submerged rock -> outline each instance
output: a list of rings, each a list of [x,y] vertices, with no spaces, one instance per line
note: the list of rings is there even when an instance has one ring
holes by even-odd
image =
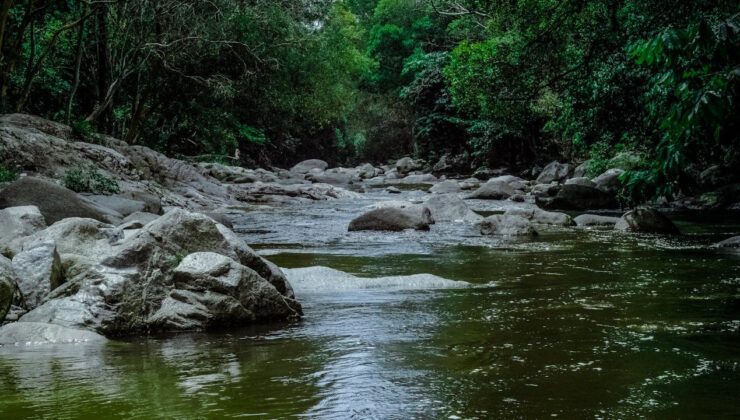
[[[54,324],[33,322],[15,322],[0,327],[0,345],[27,344],[64,344],[87,343],[104,343],[107,341],[105,337],[94,332],[88,330],[69,328]]]
[[[722,248],[740,248],[740,236],[735,236],[715,244],[715,246]]]
[[[624,214],[615,225],[615,229],[619,231],[630,232],[652,233],[665,234],[679,234],[680,232],[673,222],[656,209],[652,208],[637,208]]]
[[[486,218],[479,224],[480,228],[481,234],[486,235],[517,236],[535,236],[538,234],[530,221],[520,216],[514,215],[507,215],[494,215]]]
[[[422,230],[429,230],[430,220],[433,220],[429,208],[423,207],[421,211],[412,208],[386,207],[372,210],[353,220],[349,224],[348,231],[361,231],[365,230],[386,231],[402,231],[407,229]]]
[[[84,199],[72,191],[50,182],[31,177],[23,177],[4,189],[0,193],[0,208],[23,206],[36,206],[44,217],[48,225],[63,219],[73,217],[84,217],[112,223],[118,222],[122,218],[120,214],[112,210],[108,210],[98,207],[91,202]]]
[[[584,227],[614,227],[617,222],[619,221],[619,217],[614,217],[598,215],[587,214],[583,214],[576,217],[574,220],[577,226]]]
[[[381,289],[386,290],[422,290],[460,288],[471,287],[470,283],[462,281],[455,281],[428,274],[418,274],[406,276],[397,276],[377,278],[367,278],[357,277],[341,271],[321,266],[290,269],[283,269],[299,294],[371,290]]]

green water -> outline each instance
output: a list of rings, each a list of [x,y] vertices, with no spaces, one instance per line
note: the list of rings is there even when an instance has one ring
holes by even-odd
[[[322,239],[329,227],[315,234],[316,243],[277,240],[267,232],[257,245],[275,262],[284,267],[327,266],[365,277],[429,273],[474,284],[464,289],[361,289],[337,292],[297,289],[307,317],[299,323],[256,327],[239,331],[178,335],[111,343],[101,347],[86,345],[12,347],[0,349],[0,418],[221,418],[225,417],[350,419],[627,418],[738,418],[740,409],[740,253],[707,247],[737,225],[736,218],[705,223],[689,220],[678,222],[687,235],[677,238],[621,235],[611,232],[569,230],[545,233],[535,240],[472,245],[455,239],[465,234],[446,235],[440,226],[422,247],[402,234],[393,238],[340,234]],[[250,229],[271,232],[256,219],[247,219]],[[320,229],[322,218],[305,229]]]

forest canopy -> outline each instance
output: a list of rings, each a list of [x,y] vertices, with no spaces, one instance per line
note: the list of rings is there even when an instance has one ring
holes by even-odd
[[[736,101],[740,76],[740,6],[736,0],[649,1],[559,0],[484,1],[469,0],[0,0],[0,113],[28,112],[70,124],[83,139],[100,132],[175,155],[247,165],[282,165],[317,156],[337,164],[387,160],[410,154],[433,162],[445,155],[458,156],[467,168],[504,166],[520,170],[555,159],[589,162],[590,175],[599,175],[615,157],[624,161],[625,200],[637,202],[695,188],[697,174],[712,168],[725,175],[738,177],[738,111]],[[239,149],[240,162],[230,159]]]

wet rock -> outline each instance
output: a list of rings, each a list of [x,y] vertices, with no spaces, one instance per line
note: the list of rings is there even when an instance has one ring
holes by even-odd
[[[56,244],[57,251],[64,260],[65,254],[76,255],[88,262],[96,262],[112,253],[113,246],[123,239],[123,233],[121,229],[115,227],[93,219],[79,218],[68,218],[60,221],[39,232],[16,241],[22,250],[29,250],[38,244],[52,242]]]
[[[614,168],[606,171],[600,175],[593,179],[593,181],[596,187],[605,191],[612,192],[616,192],[621,186],[620,176],[625,173],[622,169]]]
[[[287,197],[294,198],[300,198],[312,200],[323,200],[343,198],[356,198],[359,194],[331,185],[318,183],[314,184],[297,184],[289,185],[274,183],[268,183],[256,182],[256,183],[236,185],[230,187],[231,193],[239,200],[245,202],[268,202],[273,200]]]
[[[20,250],[14,249],[11,246],[12,241],[32,234],[46,228],[45,220],[36,206],[24,206],[20,207],[10,207],[0,211],[0,255],[12,256]]]
[[[422,169],[423,165],[423,162],[415,160],[409,157],[405,157],[398,160],[395,165],[396,171],[400,174],[407,174],[414,171]]]
[[[202,330],[216,327],[241,326],[255,321],[292,319],[300,316],[300,306],[294,301],[283,296],[268,282],[254,271],[223,255],[208,252],[192,253],[184,258],[174,270],[173,277],[174,288],[170,290],[158,309],[149,319],[147,323],[155,330]]]
[[[538,184],[532,187],[531,193],[536,197],[553,197],[557,194],[561,187],[561,185],[556,183],[552,183],[548,184]]]
[[[459,185],[462,190],[471,190],[479,188],[481,184],[480,180],[476,178],[468,178],[459,182]]]
[[[348,230],[353,231],[373,230],[376,231],[402,231],[407,229],[422,230],[430,230],[429,221],[432,217],[429,209],[424,207],[422,211],[418,211],[412,208],[387,207],[372,210],[351,221]]]
[[[462,191],[461,190],[460,186],[457,181],[453,180],[445,180],[431,187],[429,190],[430,193],[438,194],[442,194],[455,193]]]
[[[515,202],[520,202],[518,203],[526,202],[526,195],[522,194],[516,194],[509,197],[509,199],[510,201]]]
[[[37,244],[15,256],[12,261],[12,266],[17,278],[17,284],[25,303],[26,308],[30,310],[36,308],[46,299],[50,292],[54,290],[64,282],[64,274],[60,258],[54,241],[50,241]]]
[[[464,222],[473,223],[481,221],[484,218],[471,210],[464,201],[455,194],[441,194],[433,197],[424,202],[424,206],[431,210],[431,215],[435,222]]]
[[[586,214],[577,216],[574,219],[575,224],[580,227],[614,227],[617,222],[619,221],[619,217],[614,217],[598,215]]]
[[[715,244],[716,247],[725,248],[740,248],[740,236],[735,236]]]
[[[380,169],[376,168],[369,163],[365,163],[356,167],[357,176],[361,179],[369,179],[380,175],[381,171]]]
[[[141,227],[159,218],[160,216],[156,214],[144,212],[136,212],[124,218],[121,226],[133,222],[138,222]]]
[[[597,187],[595,183],[589,179],[585,177],[577,177],[569,179],[565,182],[565,185],[579,185],[592,188]]]
[[[301,174],[305,174],[309,172],[313,169],[318,169],[322,172],[328,168],[328,163],[322,160],[316,159],[310,159],[301,162],[294,166],[290,170],[291,172]]]
[[[468,153],[457,154],[459,155],[444,154],[432,168],[432,172],[436,174],[468,172],[470,171],[470,157]]]
[[[0,345],[29,344],[64,344],[87,343],[104,343],[107,341],[105,337],[94,332],[86,330],[69,328],[57,325],[47,323],[27,322],[15,322],[0,327]]]
[[[551,210],[555,209],[566,210],[614,209],[619,207],[615,195],[596,188],[570,184],[571,185],[562,185],[554,197],[549,197],[537,196],[536,201],[537,205],[545,209]]]
[[[615,226],[616,230],[626,232],[655,233],[660,234],[679,234],[680,232],[673,222],[656,209],[652,208],[637,208],[626,213],[619,219]]]
[[[537,178],[537,182],[540,183],[548,184],[554,181],[558,182],[563,181],[568,178],[571,173],[573,169],[571,165],[566,163],[567,164],[560,163],[556,161],[553,161],[545,167]]]
[[[477,179],[482,180],[488,180],[494,177],[502,176],[507,173],[508,169],[506,168],[491,169],[484,166],[485,167],[480,167],[474,172],[472,176]]]
[[[331,170],[323,172],[310,173],[305,177],[312,182],[339,186],[352,184],[355,181],[360,179],[355,171],[342,170],[345,168],[336,168]]]
[[[143,212],[161,215],[163,211],[161,199],[156,195],[144,191],[134,190],[129,190],[113,196],[115,197],[122,198],[144,203],[144,207]]]
[[[502,177],[493,178],[488,181],[471,194],[469,198],[478,199],[506,199],[516,194],[523,193],[522,189],[526,186],[525,182],[519,178],[511,176],[500,176]]]
[[[390,186],[386,188],[385,191],[391,194],[401,194],[402,192],[401,190],[395,187],[391,186]]]
[[[438,178],[431,174],[413,174],[405,177],[397,181],[402,184],[409,185],[434,184],[438,182]]]
[[[517,216],[525,218],[535,224],[561,226],[570,226],[574,225],[573,219],[565,213],[553,212],[544,211],[538,208],[513,208],[506,211],[504,215],[511,216]]]
[[[16,289],[17,279],[10,260],[1,255],[0,256],[0,323],[1,325],[7,313],[11,306]]]
[[[481,234],[486,235],[517,236],[536,236],[537,233],[530,221],[520,216],[514,215],[494,215],[484,219],[480,224],[480,228]]]
[[[47,224],[51,224],[65,218],[74,217],[84,217],[112,223],[120,221],[121,215],[113,211],[107,211],[82,198],[72,191],[53,183],[32,177],[22,177],[4,189],[0,193],[0,208],[23,206],[36,206],[44,217]]]

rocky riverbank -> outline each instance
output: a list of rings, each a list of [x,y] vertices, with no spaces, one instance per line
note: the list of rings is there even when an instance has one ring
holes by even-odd
[[[480,235],[501,237],[534,236],[549,229],[615,229],[620,231],[675,235],[681,232],[662,212],[650,207],[621,212],[616,198],[620,169],[613,168],[592,179],[584,177],[581,169],[555,161],[526,179],[499,171],[478,171],[477,177],[455,177],[431,170],[426,163],[405,157],[390,165],[376,166],[366,164],[351,168],[329,168],[326,162],[315,159],[302,162],[289,169],[248,169],[212,163],[191,163],[167,157],[148,148],[128,145],[114,138],[100,137],[97,144],[79,141],[69,127],[25,115],[0,116],[0,164],[21,174],[20,179],[2,186],[0,197],[0,316],[0,343],[95,340],[125,335],[227,328],[251,323],[300,319],[303,310],[282,270],[256,253],[232,229],[229,215],[240,213],[254,205],[279,206],[296,203],[359,198],[364,191],[384,191],[389,199],[373,205],[346,226],[349,231],[377,231],[430,230],[434,225],[459,224],[474,226]],[[115,191],[104,194],[76,193],[59,184],[69,170],[76,167],[93,168],[116,185]],[[515,205],[500,214],[480,215],[468,203],[503,199]],[[406,201],[391,200],[404,189],[429,191],[421,199]],[[737,247],[738,238],[730,238],[717,246]],[[561,211],[579,211],[577,218]],[[728,208],[739,207],[730,197]]]

